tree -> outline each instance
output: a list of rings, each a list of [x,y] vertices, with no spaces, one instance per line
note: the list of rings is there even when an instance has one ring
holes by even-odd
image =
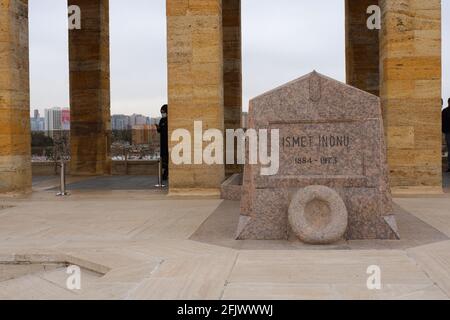
[[[31,137],[32,147],[50,147],[54,145],[54,142],[52,138],[47,136],[42,132],[32,132]]]

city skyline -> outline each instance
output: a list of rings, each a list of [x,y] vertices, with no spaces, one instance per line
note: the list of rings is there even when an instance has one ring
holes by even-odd
[[[56,109],[66,109],[70,110],[70,107],[61,107],[55,106],[57,107],[43,108],[39,108],[31,107],[30,112],[30,117],[34,117],[36,115],[36,111],[38,111],[39,115],[45,113],[45,110]],[[162,117],[160,116],[153,116],[148,114],[136,113],[111,113],[111,116],[121,116],[119,115],[130,116],[136,115],[145,116],[154,119],[158,119]]]
[[[345,81],[345,15],[344,1],[306,1],[280,0],[275,3],[270,0],[247,0],[242,2],[243,72],[243,111],[247,110],[249,99],[279,85],[292,80],[315,69],[320,72],[343,82]],[[111,114],[130,113],[140,113],[158,117],[161,105],[167,103],[166,34],[165,0],[135,0],[132,4],[118,0],[110,0],[111,73]],[[69,105],[69,92],[67,35],[66,2],[57,0],[30,0],[30,46],[31,106],[42,109],[57,105]],[[442,1],[443,23],[442,28],[443,50],[443,97],[445,101],[450,97],[450,1]]]
[[[68,108],[52,107],[54,108],[45,108],[41,116],[40,109],[32,109],[30,116],[31,124],[31,131],[49,132],[62,130],[65,131],[70,130],[70,109]],[[151,126],[157,124],[161,117],[154,117],[147,115],[139,114],[133,113],[135,114],[111,114],[111,130],[128,130],[132,129],[136,126]]]

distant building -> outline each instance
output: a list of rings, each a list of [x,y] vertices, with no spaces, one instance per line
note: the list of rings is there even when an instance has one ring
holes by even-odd
[[[39,110],[36,109],[35,108],[33,117],[31,119],[31,131],[37,132],[41,132],[45,131],[45,120],[44,118],[40,116]]]
[[[157,129],[155,125],[150,125],[144,124],[146,125],[136,125],[132,127],[132,144],[135,145],[150,145],[154,146],[159,145],[159,135],[157,131]]]
[[[134,114],[130,116],[130,126],[132,127],[138,125],[149,125],[150,123],[149,118],[145,116],[138,114]]]
[[[129,116],[123,115],[112,115],[111,120],[111,124],[112,130],[126,130],[130,129],[131,125],[131,121]]]
[[[61,126],[63,131],[70,131],[70,109],[66,108],[63,108],[61,111]]]
[[[159,123],[161,119],[160,117],[158,118],[150,118],[149,121],[150,123],[148,124],[153,125],[159,124]]]
[[[62,129],[61,124],[61,109],[59,108],[53,108],[49,109],[45,109],[45,130],[48,136],[53,136],[53,132],[55,131],[59,131]]]
[[[70,131],[70,110],[67,108],[52,108],[50,109],[45,109],[45,113],[44,128],[48,136],[53,137],[55,132],[66,131]]]

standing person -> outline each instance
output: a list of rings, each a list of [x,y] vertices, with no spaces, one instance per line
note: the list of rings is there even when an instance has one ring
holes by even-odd
[[[448,155],[448,167],[447,172],[450,172],[450,99],[448,99],[448,105],[442,112],[442,130],[445,135],[447,145]]]
[[[168,139],[168,105],[163,105],[160,110],[162,117],[159,123],[157,126],[157,130],[160,134],[160,153],[161,157],[163,174],[162,179],[167,182],[168,178],[169,160]]]

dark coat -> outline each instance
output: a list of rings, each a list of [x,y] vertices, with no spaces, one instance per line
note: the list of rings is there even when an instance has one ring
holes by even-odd
[[[450,107],[448,107],[442,111],[442,129],[443,133],[448,134],[450,134]]]
[[[159,125],[158,131],[160,134],[160,143],[161,153],[161,157],[164,158],[168,157],[168,119],[167,117],[161,119]]]

